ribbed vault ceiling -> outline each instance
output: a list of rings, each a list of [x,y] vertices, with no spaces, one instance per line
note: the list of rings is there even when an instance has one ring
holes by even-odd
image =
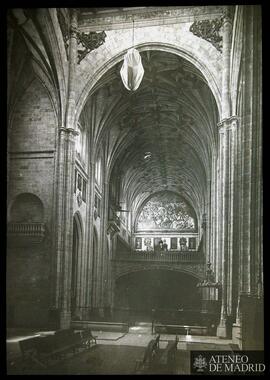
[[[149,50],[140,53],[145,72],[143,80],[138,90],[132,93],[125,89],[121,81],[119,72],[123,61],[116,65],[106,73],[96,87],[89,99],[88,104],[102,93],[106,103],[100,123],[99,138],[109,140],[110,154],[109,161],[114,175],[121,175],[123,196],[128,198],[128,205],[137,208],[151,193],[165,189],[177,192],[189,200],[195,209],[202,206],[205,196],[207,180],[210,174],[211,159],[216,140],[217,110],[216,103],[204,77],[191,63],[179,56],[166,52]]]

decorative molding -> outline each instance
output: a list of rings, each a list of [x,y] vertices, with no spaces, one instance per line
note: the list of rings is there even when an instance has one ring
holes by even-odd
[[[111,240],[115,234],[120,232],[120,228],[119,227],[115,221],[110,220],[108,223],[107,232],[108,235],[109,233]]]
[[[210,260],[207,264],[207,269],[205,274],[205,278],[201,282],[197,284],[197,287],[201,288],[208,287],[215,288],[219,288],[221,287],[221,283],[215,280],[215,274],[211,268],[211,264]]]
[[[223,18],[219,18],[212,20],[208,20],[196,21],[191,25],[190,30],[194,35],[200,38],[204,39],[209,42],[220,52],[222,52],[222,37],[220,34],[220,30],[223,24]]]
[[[159,270],[167,270],[179,272],[188,274],[196,277],[199,281],[203,280],[205,272],[205,264],[203,263],[185,264],[187,263],[178,263],[173,265],[160,262],[161,263],[153,262],[146,262],[142,260],[140,263],[128,262],[121,262],[114,260],[111,262],[113,263],[115,280],[126,274],[133,273],[138,271],[154,269]]]
[[[34,222],[25,223],[23,222],[9,222],[7,226],[7,230],[8,240],[9,244],[16,245],[26,245],[37,244],[42,242],[45,236],[46,231],[44,223]]]
[[[221,133],[222,132],[225,130],[223,129],[234,129],[238,127],[239,125],[239,117],[237,116],[231,116],[231,117],[221,120],[217,125]]]
[[[78,136],[79,134],[79,132],[72,128],[70,128],[60,127],[59,129],[59,133],[65,132],[64,133],[73,135],[74,136]]]
[[[16,151],[18,152],[11,151],[7,153],[10,155],[10,160],[19,160],[24,159],[22,160],[29,159],[49,159],[54,158],[55,152],[54,150],[45,150],[43,151]]]
[[[83,49],[78,49],[78,65],[83,60],[88,53],[96,49],[102,45],[105,41],[106,35],[105,31],[101,31],[103,32],[91,32],[87,33],[81,32],[77,32],[77,37],[78,45],[82,45]]]
[[[81,31],[85,31],[114,30],[128,28],[132,28],[133,20],[137,28],[138,27],[144,27],[185,23],[192,22],[196,20],[210,19],[214,18],[221,17],[224,11],[224,6],[220,5],[210,6],[186,6],[166,7],[165,12],[163,7],[145,7],[142,9],[123,8],[123,11],[119,10],[119,12],[93,13],[91,8],[81,8],[81,11],[78,24]]]
[[[61,8],[57,8],[57,16],[60,28],[62,33],[67,59],[69,59],[68,48],[69,50],[69,42],[70,38],[77,38],[78,45],[82,45],[82,49],[78,49],[78,64],[83,60],[88,53],[96,49],[100,46],[105,42],[106,34],[104,31],[100,32],[88,32],[90,33],[79,32],[77,28],[73,24],[69,25],[68,21],[64,15]],[[76,8],[72,11],[79,11]]]

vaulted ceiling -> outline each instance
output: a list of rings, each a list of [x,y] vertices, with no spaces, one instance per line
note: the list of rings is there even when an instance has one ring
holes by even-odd
[[[112,175],[121,176],[123,198],[127,197],[129,205],[137,208],[151,193],[167,189],[179,193],[192,203],[194,208],[202,207],[206,194],[207,179],[210,175],[212,154],[216,141],[216,127],[218,118],[216,103],[204,77],[191,63],[179,56],[167,52],[147,50],[140,53],[145,73],[138,91],[130,92],[124,88],[120,76],[120,69],[123,61],[116,65],[106,73],[97,85],[86,106],[90,110],[90,103],[102,93],[103,97],[103,113],[100,122],[99,136],[102,140],[107,139],[110,149],[108,161],[112,168]]]

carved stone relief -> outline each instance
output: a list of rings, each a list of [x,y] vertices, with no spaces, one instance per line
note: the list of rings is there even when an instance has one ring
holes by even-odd
[[[220,34],[220,30],[223,23],[223,18],[218,18],[220,19],[208,20],[196,21],[191,25],[190,30],[195,36],[202,38],[209,42],[220,52],[222,52],[222,37]]]

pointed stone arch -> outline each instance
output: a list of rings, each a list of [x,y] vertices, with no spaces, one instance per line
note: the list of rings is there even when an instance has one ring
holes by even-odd
[[[207,43],[206,48],[204,45],[205,41],[201,39],[196,39],[196,48],[192,47],[178,45],[174,39],[174,43],[163,42],[162,33],[159,36],[159,42],[152,42],[150,41],[139,43],[135,46],[138,51],[155,50],[163,51],[175,54],[185,59],[194,65],[202,74],[206,80],[212,92],[216,102],[219,114],[221,116],[221,79],[220,74],[221,66],[218,61],[219,55],[217,56],[216,50],[212,45]],[[88,97],[95,88],[96,84],[100,81],[103,75],[111,68],[122,60],[129,47],[124,47],[128,44],[120,38],[118,42],[119,46],[115,50],[115,43],[110,47],[108,38],[108,44],[103,45],[98,49],[104,50],[106,45],[106,53],[104,52],[102,61],[97,61],[95,66],[96,70],[91,73],[88,77],[84,79],[86,84],[83,89],[80,90],[80,94],[77,100],[75,120],[75,126],[79,118],[85,103]],[[209,56],[213,61],[214,62],[209,62]],[[208,65],[204,62],[210,63]]]

